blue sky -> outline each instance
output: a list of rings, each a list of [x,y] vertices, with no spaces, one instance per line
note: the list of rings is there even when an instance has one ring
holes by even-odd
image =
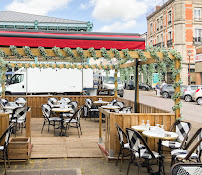
[[[139,33],[141,34],[147,31],[146,18],[146,13],[154,7],[159,0],[98,0],[0,0],[0,10],[9,10],[28,13],[56,17],[74,20],[87,21],[93,22],[94,26],[92,31],[101,32],[111,32],[134,33]]]

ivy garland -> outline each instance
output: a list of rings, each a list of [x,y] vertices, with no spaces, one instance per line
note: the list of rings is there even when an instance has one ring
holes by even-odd
[[[86,57],[85,57],[83,49],[79,47],[76,48],[76,49],[80,59],[84,62],[86,61]]]
[[[60,51],[60,48],[55,46],[51,49],[54,51],[55,55],[61,59],[65,59],[65,58]]]
[[[117,83],[117,85],[116,89],[115,87],[114,90],[114,94],[117,90],[118,92],[118,85],[117,80],[118,82],[118,76],[117,78],[118,72],[119,71],[116,72],[115,70],[114,77],[114,84]]]
[[[12,53],[12,55],[14,55],[17,59],[21,59],[22,56],[19,54],[16,46],[11,45],[10,47],[9,47]]]
[[[121,60],[120,52],[115,48],[111,48],[113,49],[109,49],[114,53],[116,59],[119,61]]]
[[[98,58],[96,54],[95,49],[92,47],[88,49],[91,55],[91,57],[95,58],[93,59],[95,60],[99,59]]]
[[[30,47],[28,46],[24,46],[23,48],[26,56],[27,56],[32,59],[34,59],[35,58],[31,51]]]
[[[42,57],[46,60],[51,60],[52,58],[53,57],[47,56],[47,54],[44,48],[44,47],[39,46],[38,49],[39,50]]]
[[[100,49],[102,56],[107,60],[111,60],[111,57],[110,56],[107,52],[106,47],[105,49],[104,47]]]
[[[1,86],[6,82],[6,78],[5,75],[7,70],[5,60],[4,62],[3,58],[0,58],[0,82]],[[6,89],[2,89],[1,95],[2,94],[4,93]]]
[[[8,58],[8,57],[3,50],[0,49],[0,57],[7,58]]]
[[[147,57],[144,55],[143,51],[138,49],[137,51],[136,49],[137,53],[142,61],[145,62],[147,61]]]
[[[76,60],[77,59],[74,54],[72,50],[70,49],[72,48],[66,47],[63,49],[65,51],[68,57],[72,58],[72,60]]]

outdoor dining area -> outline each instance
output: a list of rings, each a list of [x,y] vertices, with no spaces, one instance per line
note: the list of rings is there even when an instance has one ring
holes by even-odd
[[[80,58],[95,57],[109,56],[119,58],[118,66],[110,65],[60,64],[50,65],[54,68],[97,69],[115,69],[115,82],[114,96],[67,95],[22,95],[19,101],[19,96],[2,94],[1,102],[2,112],[0,118],[1,145],[0,150],[3,154],[3,158],[5,165],[5,172],[10,160],[23,160],[49,158],[97,158],[103,157],[108,161],[118,161],[121,156],[120,168],[120,172],[122,163],[128,161],[128,166],[127,171],[123,173],[129,174],[131,166],[133,162],[138,168],[139,175],[146,168],[148,173],[164,174],[165,157],[170,158],[169,166],[181,162],[185,162],[196,167],[194,163],[198,163],[201,161],[202,139],[201,140],[202,133],[200,127],[192,137],[188,137],[191,130],[191,124],[181,120],[180,105],[180,98],[179,94],[180,90],[180,60],[178,55],[167,52],[155,52],[157,56],[154,58],[152,52],[124,51],[106,51],[105,54],[97,49],[92,52],[85,50],[81,53],[79,49],[71,51],[72,53]],[[146,64],[159,63],[164,61],[168,63],[168,59],[175,63],[175,83],[174,113],[140,103],[139,100],[138,77],[138,66]],[[129,100],[119,97],[117,93],[117,78],[118,70],[126,67],[134,67],[136,72],[135,79],[136,88],[134,101]],[[47,64],[31,64],[32,67],[41,67],[39,68],[51,67]],[[46,49],[49,56],[58,56],[53,51]],[[34,48],[29,50],[36,54],[40,55],[39,51]],[[29,64],[16,63],[22,67],[29,67]],[[152,166],[158,166],[158,171],[153,171]],[[19,53],[23,55],[24,53],[19,47]],[[11,66],[15,67],[16,65],[12,63],[7,63]],[[5,49],[1,50],[5,50],[6,54],[12,54]],[[65,52],[61,51],[64,56]],[[155,59],[158,55],[159,59]]]

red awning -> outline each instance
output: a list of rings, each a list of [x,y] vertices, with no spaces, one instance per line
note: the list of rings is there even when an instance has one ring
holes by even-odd
[[[121,49],[145,49],[145,42],[143,38],[142,38],[137,34],[129,34],[101,33],[85,32],[87,33],[81,32],[57,32],[47,31],[43,32],[43,31],[36,32],[36,30],[31,31],[33,32],[22,30],[24,31],[0,31],[0,45],[3,46],[15,45],[16,46],[23,46],[36,47],[40,46],[45,47],[51,47],[51,48],[55,46],[63,48],[65,47],[76,48],[78,47],[86,49],[93,47],[96,49],[99,49],[103,47],[107,49],[115,48],[120,50]]]

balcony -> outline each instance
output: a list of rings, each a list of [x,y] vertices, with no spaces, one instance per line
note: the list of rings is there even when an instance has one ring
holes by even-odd
[[[173,46],[173,44],[172,39],[171,39],[167,41],[167,46],[168,48]]]
[[[168,21],[168,25],[169,25],[173,22],[170,21]]]
[[[155,43],[154,47],[160,47],[160,48],[164,47],[164,43],[162,42],[160,42],[156,44]]]
[[[159,28],[157,28],[157,31],[159,31]]]
[[[193,44],[196,45],[201,45],[202,44],[202,40],[201,37],[194,37],[193,40]]]
[[[160,26],[160,29],[163,29],[163,26]]]

